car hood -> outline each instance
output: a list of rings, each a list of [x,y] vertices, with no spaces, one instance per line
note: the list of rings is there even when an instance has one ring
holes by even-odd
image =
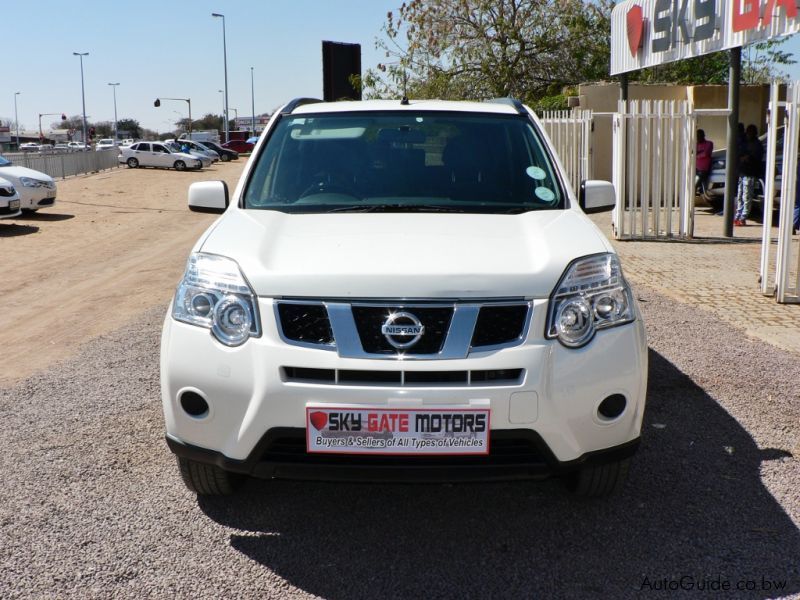
[[[515,215],[442,214],[434,213],[379,213],[292,214],[263,210],[242,210],[233,207],[217,223],[200,247],[203,252],[227,256],[237,261],[257,295],[269,297],[384,298],[443,298],[548,297],[570,261],[581,256],[611,251],[611,247],[593,223],[582,213],[572,210],[539,211]]]
[[[46,174],[35,170],[20,166],[12,165],[0,167],[0,177],[12,180],[15,184],[20,177],[27,177],[52,183],[54,182],[53,178]]]

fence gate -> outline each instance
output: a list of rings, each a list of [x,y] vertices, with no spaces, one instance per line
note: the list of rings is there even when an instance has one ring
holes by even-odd
[[[798,150],[800,131],[800,81],[787,85],[786,102],[779,102],[779,83],[773,82],[771,89],[767,144],[767,166],[765,176],[766,185],[763,209],[764,216],[763,223],[761,262],[761,291],[766,295],[775,295],[778,303],[800,303],[800,245],[792,241],[793,216],[798,182]],[[772,219],[778,176],[780,177],[780,194],[779,225],[774,277],[770,268],[771,236]],[[777,144],[780,133],[779,113],[783,107],[783,142],[782,165],[779,170],[777,164]]]
[[[617,203],[612,216],[615,239],[641,239],[692,238],[694,229],[694,195],[696,128],[696,119],[690,104],[685,101],[632,101],[627,103],[620,101],[618,111],[613,117],[613,181],[617,196]]]
[[[592,145],[591,140],[593,128],[593,115],[591,110],[574,109],[570,111],[546,111],[541,114],[540,121],[555,147],[557,153],[565,169],[573,190],[577,193],[583,180],[591,179],[591,162]]]

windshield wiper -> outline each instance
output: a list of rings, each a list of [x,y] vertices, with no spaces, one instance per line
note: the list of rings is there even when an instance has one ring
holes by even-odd
[[[458,213],[471,212],[463,208],[450,206],[432,205],[416,205],[394,204],[376,204],[374,205],[355,205],[340,207],[328,210],[329,213],[340,212],[438,212],[453,212]]]

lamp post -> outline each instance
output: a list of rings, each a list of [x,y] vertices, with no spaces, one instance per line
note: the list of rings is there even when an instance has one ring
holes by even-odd
[[[225,106],[224,90],[219,90],[217,91],[221,94],[223,109],[222,114],[223,126],[222,128],[224,132],[225,130],[225,125],[224,121],[226,121]]]
[[[174,98],[160,97],[155,99],[154,104],[155,107],[160,107],[162,99],[166,100],[181,101],[185,101],[188,103],[189,121],[189,125],[188,129],[189,133],[189,139],[191,139],[192,129],[191,104],[191,98]]]
[[[225,98],[224,107],[225,115],[224,113],[225,121],[225,142],[229,141],[228,105],[228,87],[227,64],[226,35],[225,15],[218,13],[212,13],[212,17],[222,18],[223,30],[223,43],[224,65],[224,94]]]
[[[88,56],[90,54],[88,52],[84,53],[73,52],[73,55],[78,56],[80,60],[81,74],[82,103],[82,131],[83,137],[82,141],[85,145],[87,142],[87,126],[86,119],[85,100],[84,77],[83,64],[82,60],[84,56]]]
[[[252,120],[252,136],[256,136],[255,129],[255,120],[254,97],[254,78],[253,74],[255,69],[251,66],[250,68],[251,72],[251,98]]]
[[[117,112],[116,95],[116,86],[121,85],[118,81],[117,83],[108,83],[109,86],[112,86],[114,101],[114,136],[115,142],[118,138]]]
[[[15,92],[14,97],[15,122],[16,128],[16,133],[17,151],[19,148],[20,143],[19,128],[17,108],[17,96],[21,94],[21,92]]]

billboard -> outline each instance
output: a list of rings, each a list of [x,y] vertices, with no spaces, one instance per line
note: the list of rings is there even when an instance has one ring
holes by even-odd
[[[361,49],[360,44],[343,43],[327,41],[322,41],[323,63],[323,100],[328,101],[333,101],[345,99],[356,100],[361,100],[361,91],[352,85],[351,76],[361,76]]]
[[[800,17],[796,0],[625,0],[615,6],[612,13],[611,50],[611,76],[618,74],[776,38],[800,31]]]

